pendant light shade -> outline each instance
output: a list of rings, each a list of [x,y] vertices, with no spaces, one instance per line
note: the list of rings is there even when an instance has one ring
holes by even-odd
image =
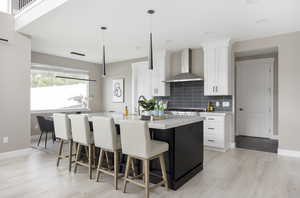
[[[105,46],[104,31],[108,28],[104,27],[101,27],[102,32],[103,30],[103,34],[102,49],[102,60],[103,72],[103,76],[106,76],[106,54],[105,50],[106,50]]]
[[[147,12],[150,16],[151,17],[150,20],[150,35],[149,42],[150,40],[149,47],[149,55],[148,59],[149,69],[152,70],[153,70],[153,48],[152,33],[152,15],[156,12],[153,10],[148,10]]]
[[[150,70],[153,70],[153,53],[152,38],[152,32],[150,32],[150,40],[149,51],[149,55],[148,59],[149,67]]]

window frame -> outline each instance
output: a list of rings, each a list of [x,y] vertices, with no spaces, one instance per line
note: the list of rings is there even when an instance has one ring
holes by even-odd
[[[78,74],[87,75],[89,80],[90,78],[90,73],[88,70],[78,69],[60,66],[47,65],[35,63],[32,63],[30,70],[30,76],[32,71],[33,70],[37,70],[51,72],[59,72],[73,74]],[[31,114],[50,113],[57,113],[80,112],[87,112],[91,111],[90,106],[91,104],[89,100],[88,102],[88,108],[75,108],[57,109],[37,110],[31,110],[31,104],[30,106],[30,110]],[[87,96],[90,97],[90,90],[91,86],[89,81],[87,91]],[[30,87],[30,93],[31,91],[31,85]]]

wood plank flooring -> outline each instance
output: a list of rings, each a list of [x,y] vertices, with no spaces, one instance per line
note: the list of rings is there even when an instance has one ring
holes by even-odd
[[[279,157],[275,154],[270,153],[238,149],[234,149],[225,153],[205,150],[205,163],[204,170],[177,191],[166,191],[163,187],[155,189],[150,195],[151,198],[249,198],[300,198],[300,158]],[[128,193],[123,194],[121,190],[114,190],[112,177],[103,175],[99,183],[88,179],[88,168],[78,167],[78,174],[69,173],[67,161],[63,160],[60,167],[56,169],[56,155],[53,153],[31,149],[17,154],[0,156],[0,198],[7,198],[80,198],[133,198],[144,197],[144,191],[137,186],[128,184]],[[119,189],[124,182],[120,180]]]

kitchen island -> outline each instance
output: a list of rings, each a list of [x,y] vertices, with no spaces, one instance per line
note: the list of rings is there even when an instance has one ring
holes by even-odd
[[[199,172],[203,169],[203,118],[199,116],[168,116],[166,120],[148,121],[148,123],[152,139],[167,142],[169,145],[169,151],[164,154],[168,176],[169,188],[176,190]],[[88,115],[90,122],[93,116],[109,116],[114,118],[118,132],[120,132],[119,127],[120,120],[138,120],[139,116],[131,115],[125,117],[121,114],[113,113],[91,113],[86,115]],[[160,175],[160,166],[158,160],[152,160],[150,164],[150,171]],[[151,177],[150,180],[154,183],[158,182],[156,177]],[[137,164],[138,168],[141,164]]]

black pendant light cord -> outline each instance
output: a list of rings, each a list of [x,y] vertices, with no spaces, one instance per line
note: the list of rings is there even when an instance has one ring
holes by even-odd
[[[153,10],[148,10],[147,12],[150,16],[150,36],[149,43],[150,41],[149,46],[149,55],[148,59],[149,69],[152,70],[153,70],[153,46],[152,31],[152,15],[156,12]]]

